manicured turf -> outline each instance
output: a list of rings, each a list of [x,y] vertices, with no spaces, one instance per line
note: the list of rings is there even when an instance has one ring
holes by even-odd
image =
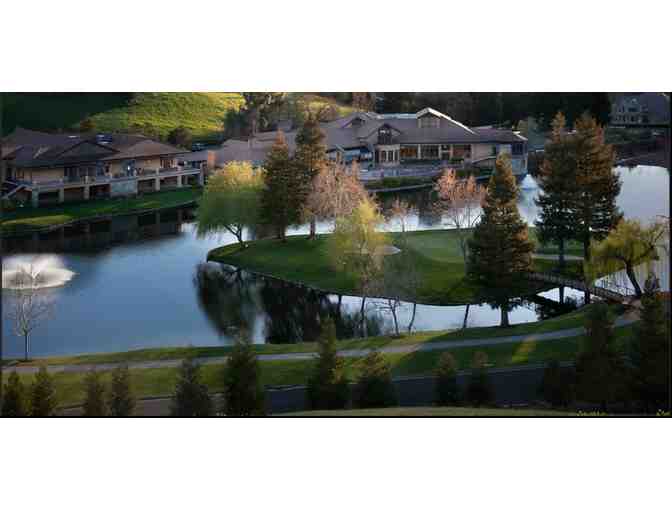
[[[145,210],[174,207],[192,202],[198,199],[202,193],[202,188],[187,188],[183,189],[159,192],[138,197],[103,200],[96,200],[69,205],[65,204],[56,206],[37,208],[26,208],[4,213],[2,222],[0,226],[0,232],[5,235],[15,233],[20,234],[31,230],[55,226],[73,221],[105,216],[141,212]]]
[[[236,244],[224,246],[211,251],[208,255],[209,259],[221,262],[289,281],[301,283],[326,291],[343,294],[356,295],[358,286],[355,276],[333,268],[328,253],[327,235],[323,235],[312,241],[305,236],[290,236],[286,242],[268,239],[253,242],[244,251]],[[421,281],[418,299],[420,303],[442,305],[475,302],[477,289],[465,277],[465,269],[457,234],[454,230],[410,231],[407,236]],[[534,261],[535,270],[548,271],[556,265],[555,261],[538,259]],[[574,261],[567,264],[573,272],[580,271],[581,263]],[[534,293],[542,288],[530,282],[529,293]],[[400,234],[390,234],[393,240]]]
[[[394,408],[371,409],[356,409],[332,411],[311,411],[281,414],[277,416],[296,417],[420,417],[524,417],[547,416],[555,417],[566,416],[576,416],[576,413],[537,409],[480,408],[461,407],[392,407]]]
[[[533,363],[544,363],[554,359],[562,361],[571,361],[575,358],[583,337],[576,337],[545,342],[529,341],[488,346],[466,347],[451,349],[460,369],[469,367],[475,352],[482,351],[487,353],[492,367],[502,367]],[[132,385],[137,398],[172,395],[177,374],[178,368],[131,369]],[[287,360],[285,361],[260,361],[263,385],[304,385],[314,361],[310,360]],[[384,355],[391,365],[394,376],[425,375],[432,373],[443,351],[427,351]],[[59,372],[54,374],[59,405],[74,405],[80,403],[83,397],[83,379],[86,373],[68,372]],[[204,381],[212,393],[222,391],[222,364],[213,364],[202,367]],[[348,378],[354,381],[360,370],[361,358],[345,358],[345,367]],[[632,328],[627,326],[618,329],[616,334],[621,346],[630,337]],[[32,382],[34,376],[27,374],[20,375],[26,385]]]

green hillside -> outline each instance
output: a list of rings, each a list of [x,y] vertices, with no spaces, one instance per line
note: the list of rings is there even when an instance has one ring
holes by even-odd
[[[80,121],[88,117],[94,121],[96,131],[126,131],[134,125],[151,125],[156,132],[163,136],[179,125],[183,125],[190,129],[196,139],[216,139],[221,131],[224,117],[228,109],[238,109],[244,100],[239,93],[161,93],[3,93],[3,134],[9,133],[17,126],[32,129],[50,131],[60,129],[66,130],[78,128]]]

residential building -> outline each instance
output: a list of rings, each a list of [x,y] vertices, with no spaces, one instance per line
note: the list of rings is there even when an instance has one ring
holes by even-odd
[[[126,196],[189,185],[203,185],[202,163],[178,165],[179,157],[190,152],[142,136],[122,134],[51,134],[18,128],[2,141],[2,157],[6,163],[6,178],[3,184],[3,196],[31,202],[33,206],[108,197]]]
[[[494,161],[499,154],[505,153],[511,156],[514,173],[521,179],[527,172],[527,139],[516,132],[489,126],[471,128],[434,109],[426,108],[414,114],[380,114],[369,112],[357,112],[336,120],[322,123],[321,127],[326,137],[327,152],[330,158],[348,163],[358,161],[364,174],[368,171],[382,171],[392,175],[408,174],[412,169],[433,168],[437,170],[447,166],[458,168],[470,167],[482,170],[482,175],[487,176],[494,166]],[[262,164],[276,137],[276,132],[262,132],[246,141],[228,140],[216,154],[216,164],[220,165],[233,160],[247,160],[257,164]],[[283,133],[291,152],[295,149],[296,130]]]
[[[612,101],[610,119],[610,123],[615,126],[634,127],[642,126],[646,127],[657,126],[670,126],[670,97],[664,93],[656,93],[648,92],[646,93],[622,94],[617,95]]]

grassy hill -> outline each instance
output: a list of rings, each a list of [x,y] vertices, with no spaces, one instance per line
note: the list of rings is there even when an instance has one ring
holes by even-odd
[[[206,93],[162,93],[3,93],[3,135],[10,132],[17,126],[44,131],[77,129],[81,120],[90,117],[95,124],[96,131],[125,131],[135,124],[150,124],[155,131],[164,136],[174,128],[183,125],[190,129],[196,139],[215,139],[221,131],[224,117],[228,110],[239,108],[244,101],[239,93],[210,92]]]
[[[220,136],[225,115],[228,110],[241,108],[243,101],[242,94],[235,92],[201,92],[187,93],[160,92],[156,93],[2,93],[2,135],[9,134],[17,126],[38,130],[48,131],[77,129],[81,121],[90,116],[98,131],[126,131],[134,125],[150,125],[159,135],[164,136],[176,127],[182,125],[190,129],[195,140],[216,140]],[[301,95],[312,111],[323,105],[333,105],[341,116],[350,113],[352,108],[338,103],[335,99],[308,93],[291,93],[295,96]]]

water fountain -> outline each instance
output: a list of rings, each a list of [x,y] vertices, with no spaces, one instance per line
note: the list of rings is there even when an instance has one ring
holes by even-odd
[[[56,256],[51,255],[49,256],[20,256],[8,258],[3,261],[2,280],[2,289],[22,290],[27,287],[36,288],[45,288],[58,287],[64,285],[74,277],[76,273],[69,270],[64,267],[60,258]]]

